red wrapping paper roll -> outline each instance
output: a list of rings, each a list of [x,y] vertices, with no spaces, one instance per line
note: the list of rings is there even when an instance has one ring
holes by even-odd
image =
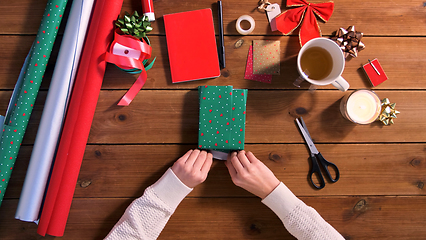
[[[55,236],[63,236],[79,172],[97,103],[106,67],[105,54],[109,45],[113,39],[113,24],[120,12],[123,0],[97,0],[95,4],[85,43],[70,102],[51,177],[37,232],[44,237],[47,234]]]

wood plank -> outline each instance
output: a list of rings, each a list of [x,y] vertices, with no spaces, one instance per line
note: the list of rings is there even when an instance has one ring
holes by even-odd
[[[310,186],[307,177],[310,166],[307,148],[301,144],[290,145],[286,144],[255,145],[250,144],[245,147],[251,151],[269,167],[281,181],[282,181],[299,196],[360,195],[426,195],[423,186],[426,180],[424,173],[426,169],[426,156],[424,144],[343,144],[318,144],[318,148],[328,160],[334,163],[339,167],[341,174],[340,180],[335,185],[328,182],[325,188],[319,191]],[[155,182],[175,160],[193,146],[189,145],[169,145],[165,146],[88,146],[85,155],[75,195],[77,197],[137,197],[142,195],[144,189]],[[215,161],[206,182],[194,190],[190,195],[196,197],[227,197],[252,196],[251,194],[233,184],[226,167],[221,161]],[[392,153],[392,158],[387,154],[390,149]],[[85,188],[87,182],[92,183]]]
[[[329,35],[341,27],[346,28],[351,25],[358,26],[360,31],[367,35],[384,36],[414,36],[426,34],[426,26],[418,24],[420,19],[425,20],[425,9],[423,5],[423,1],[417,0],[412,0],[401,2],[390,2],[385,0],[373,1],[342,0],[335,3],[334,11],[332,16],[326,24],[320,20],[318,20],[321,30],[324,35]],[[262,35],[281,34],[278,32],[271,32],[267,18],[263,12],[257,11],[257,2],[249,0],[237,1],[223,1],[223,8],[224,30],[226,35],[238,35],[235,26],[235,22],[241,15],[248,14],[255,19],[256,25],[252,35]],[[212,8],[214,18],[216,21],[215,1],[179,2],[157,1],[154,3],[157,20],[153,25],[154,33],[164,34],[162,15],[171,13],[208,8]],[[141,9],[133,1],[130,5],[126,0],[123,9],[130,11],[137,9]],[[284,2],[277,1],[281,6],[281,12],[287,10]],[[320,0],[308,1],[314,3],[320,3],[325,1]],[[218,29],[216,25],[214,29]]]
[[[180,205],[161,234],[159,239],[294,239],[286,230],[280,221],[271,210],[262,204],[258,198],[186,198]],[[369,239],[372,235],[376,239],[416,239],[426,234],[424,223],[426,219],[426,197],[362,197],[355,196],[351,197],[307,197],[301,198],[304,202],[313,207],[333,226],[347,239]],[[123,213],[125,209],[133,199],[123,198],[82,199],[76,198],[73,202],[64,237],[60,239],[100,239],[104,238]],[[14,215],[18,200],[5,200],[1,209],[0,228],[2,239],[37,239],[41,237],[36,234],[36,225],[15,220]]]
[[[310,86],[305,82],[299,90],[291,84],[297,78],[296,57],[299,48],[297,30],[289,37],[277,32],[271,32],[265,14],[256,10],[257,1],[248,0],[223,2],[227,67],[219,78],[178,84],[171,84],[169,64],[163,18],[164,14],[212,7],[217,32],[215,1],[180,1],[154,0],[156,17],[150,37],[157,61],[149,72],[147,82],[132,104],[125,108],[115,106],[117,102],[138,76],[124,73],[109,63],[85,154],[64,239],[103,239],[120,217],[130,202],[141,195],[146,187],[154,183],[175,160],[189,149],[197,147],[198,105],[196,86],[201,85],[232,85],[237,88],[249,88],[246,142],[246,149],[252,151],[300,198],[313,207],[348,239],[406,239],[421,239],[425,234],[426,210],[425,177],[426,127],[422,117],[426,107],[425,58],[421,50],[426,48],[423,38],[426,34],[424,1],[410,0],[402,2],[341,0],[335,3],[334,12],[329,22],[318,21],[323,34],[327,37],[339,28],[355,25],[357,30],[363,32],[366,49],[360,52],[358,58],[347,61],[343,76],[351,85],[351,90],[371,87],[360,67],[369,59],[378,58],[390,79],[374,89],[381,98],[389,97],[401,113],[393,126],[385,127],[378,123],[364,126],[353,124],[341,117],[339,110],[339,100],[345,94],[325,85],[312,94],[306,90]],[[223,163],[216,160],[206,182],[193,190],[177,209],[159,239],[294,239],[285,229],[277,217],[254,196],[233,184]],[[2,61],[0,68],[0,114],[4,114],[19,72],[37,31],[47,0],[2,1],[0,8],[0,54]],[[62,24],[28,128],[4,201],[0,209],[0,239],[42,239],[36,233],[36,224],[17,221],[14,217],[42,111],[65,25]],[[243,79],[248,48],[253,39],[279,40],[281,44],[281,76],[274,76],[272,84],[265,84]],[[307,179],[309,167],[308,151],[293,121],[296,116],[303,116],[318,148],[328,160],[337,164],[341,173],[341,180],[318,191],[312,188]],[[250,14],[256,21],[255,31],[248,36],[240,36],[235,29],[236,18],[244,14]],[[140,0],[124,0],[122,13],[142,9]],[[240,39],[245,40],[241,48],[235,48],[233,44]],[[287,10],[282,0],[282,10]],[[312,4],[325,0],[313,0]]]
[[[318,143],[407,142],[426,142],[426,124],[423,120],[426,106],[426,93],[421,91],[376,91],[381,98],[388,97],[393,102],[397,103],[396,108],[401,111],[393,126],[385,126],[378,122],[368,125],[358,125],[350,122],[342,117],[339,110],[340,98],[345,94],[339,91],[318,90],[313,94],[307,91],[249,91],[247,106],[246,135],[246,143],[302,143],[303,140],[294,124],[294,117],[303,116],[312,136]],[[115,105],[126,91],[101,91],[88,142],[95,144],[106,143],[110,144],[137,143],[185,143],[196,144],[198,136],[198,93],[194,90],[184,90],[162,91],[142,90],[128,108]],[[45,98],[47,92],[40,92],[24,140],[24,144],[30,144],[34,142]],[[0,112],[5,112],[12,91],[0,91]]]
[[[426,110],[425,97],[425,92],[417,91],[408,92],[400,91],[377,91],[380,98],[388,97],[397,104],[397,109],[401,111],[393,126],[384,127],[379,121],[369,125],[357,125],[348,121],[341,116],[339,109],[340,98],[345,94],[339,91],[326,91],[318,90],[313,94],[307,91],[249,91],[247,106],[246,135],[246,143],[299,143],[303,141],[294,123],[294,118],[299,115],[303,116],[312,135],[318,143],[330,143],[393,142],[426,142],[426,129],[423,114]],[[123,108],[115,105],[125,91],[102,91],[94,119],[89,139],[89,143],[191,143],[196,144],[198,135],[198,91],[158,91],[144,90],[139,93],[129,107]]]
[[[0,25],[2,26],[0,30],[0,34],[36,34],[38,29],[46,6],[47,0],[34,1],[30,0],[20,0],[18,1],[3,1],[0,5]]]
[[[318,149],[322,152],[326,159],[336,164],[340,168],[341,178],[337,183],[332,184],[328,182],[325,188],[319,191],[313,188],[308,181],[307,177],[310,166],[306,145],[300,144],[247,144],[246,149],[251,151],[269,167],[281,181],[282,181],[298,196],[392,195],[426,195],[424,187],[425,180],[426,156],[424,144],[317,144]],[[75,197],[83,198],[137,197],[143,194],[144,189],[158,180],[165,171],[181,156],[188,150],[196,146],[189,145],[90,145],[87,147],[76,187]],[[215,161],[213,166],[205,183],[194,189],[190,196],[195,197],[249,197],[251,194],[233,184],[222,161]],[[19,198],[32,148],[28,146],[23,146],[19,156],[6,193],[6,199]]]
[[[148,79],[143,89],[183,88],[185,89],[197,87],[199,85],[226,85],[231,84],[238,88],[261,89],[297,89],[292,83],[298,78],[297,65],[297,55],[300,48],[297,37],[270,37],[266,39],[280,41],[281,51],[281,76],[273,76],[272,85],[244,79],[244,75],[249,47],[255,39],[260,37],[239,37],[225,37],[227,68],[221,70],[221,77],[213,79],[188,82],[176,84],[172,84],[165,37],[151,37],[153,48],[153,56],[157,57],[154,67],[148,71]],[[346,66],[342,76],[351,84],[350,89],[368,88],[372,86],[361,67],[369,59],[378,58],[389,79],[374,89],[426,89],[424,74],[426,76],[426,60],[418,49],[426,49],[426,43],[420,38],[389,38],[385,41],[378,37],[364,37],[363,42],[367,45],[366,49],[360,52],[358,58],[346,60]],[[108,65],[103,85],[104,89],[130,88],[137,76],[133,76],[123,73],[112,65]],[[233,45],[240,39],[244,39],[244,45],[237,49]],[[320,87],[320,89],[335,89],[332,85]],[[308,89],[310,84],[303,82],[301,88]],[[398,45],[398,51],[391,51],[394,47]],[[410,79],[410,81],[403,81],[403,79]]]
[[[281,75],[273,77],[272,84],[266,84],[244,79],[244,75],[248,49],[254,39],[260,38],[251,36],[241,37],[225,37],[227,68],[222,70],[222,76],[214,79],[196,81],[177,84],[172,84],[165,36],[150,36],[153,48],[153,56],[157,57],[154,67],[148,71],[148,79],[143,89],[192,89],[200,85],[226,85],[231,84],[238,88],[259,89],[282,89],[299,90],[291,84],[298,76],[296,65],[296,57],[300,48],[297,37],[284,37],[272,36],[267,39],[281,41]],[[360,67],[369,59],[378,58],[389,79],[374,89],[426,89],[425,79],[426,69],[422,66],[426,66],[426,60],[418,49],[426,49],[426,42],[421,38],[409,37],[405,38],[393,37],[385,41],[380,37],[365,37],[363,41],[367,47],[360,53],[359,57],[346,62],[346,68],[342,76],[351,84],[351,89],[370,88],[371,85]],[[13,89],[25,58],[35,37],[32,36],[0,36],[0,54],[5,62],[0,67],[0,89]],[[129,89],[138,75],[127,74],[121,71],[111,64],[108,64],[102,88],[110,90],[115,89]],[[41,88],[44,89],[48,88],[62,37],[58,37],[57,43],[54,48]],[[244,40],[243,46],[238,49],[234,48],[234,43],[240,39]],[[301,88],[305,89],[309,88],[309,84],[305,82]],[[319,89],[335,89],[330,85]],[[390,51],[394,46],[398,46],[398,51]]]
[[[412,0],[401,2],[390,2],[385,0],[373,1],[342,0],[335,3],[334,13],[328,23],[318,21],[323,35],[329,35],[341,27],[347,28],[350,25],[358,26],[360,31],[364,32],[365,35],[386,36],[422,36],[426,35],[426,26],[420,23],[425,20],[425,9],[421,0]],[[47,0],[41,1],[21,0],[19,1],[6,1],[0,5],[0,21],[1,27],[0,34],[36,34]],[[251,15],[256,21],[256,28],[252,34],[257,35],[276,35],[281,33],[271,31],[265,14],[256,10],[257,2],[249,0],[243,0],[238,2],[226,1],[223,2],[223,14],[225,35],[237,35],[235,28],[236,19],[242,15],[247,14]],[[153,24],[154,29],[150,34],[160,34],[164,35],[164,23],[162,17],[165,14],[208,8],[212,8],[215,21],[216,19],[216,10],[215,1],[204,1],[155,1],[154,6],[157,19]],[[137,10],[141,11],[141,2],[136,0],[125,0],[123,5],[122,12],[126,11],[131,12]],[[284,2],[279,2],[283,11],[287,9]],[[312,3],[325,2],[321,0],[313,0]],[[218,29],[216,24],[215,28]]]

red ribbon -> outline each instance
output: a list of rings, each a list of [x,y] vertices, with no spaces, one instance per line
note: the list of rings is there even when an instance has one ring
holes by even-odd
[[[147,74],[142,62],[146,59],[149,59],[151,56],[152,48],[145,41],[129,35],[120,35],[120,30],[116,29],[114,33],[114,40],[111,45],[109,50],[106,54],[105,60],[116,65],[120,68],[127,69],[138,69],[142,71],[136,81],[121,99],[117,105],[122,106],[128,106],[134,98],[145,83],[147,78]],[[140,51],[140,55],[139,59],[118,55],[113,54],[113,47],[117,43],[129,48]]]
[[[287,7],[299,7],[297,8],[290,9],[277,16],[276,19],[277,29],[286,35],[290,34],[294,30],[301,24],[299,35],[300,44],[303,46],[306,42],[314,38],[321,37],[321,33],[315,14],[325,22],[329,20],[333,12],[334,7],[334,3],[330,2],[314,4],[308,2],[304,0],[287,0]]]

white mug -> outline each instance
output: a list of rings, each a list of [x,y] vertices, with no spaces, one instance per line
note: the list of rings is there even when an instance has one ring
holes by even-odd
[[[320,37],[312,39],[305,43],[299,52],[297,60],[297,68],[300,75],[299,79],[300,78],[309,82],[314,85],[318,85],[321,86],[331,84],[338,89],[342,91],[345,91],[349,89],[349,84],[341,75],[343,72],[345,65],[345,59],[342,51],[338,45],[333,41],[329,39]],[[305,51],[313,47],[320,47],[327,51],[331,56],[333,64],[331,71],[328,75],[320,80],[315,80],[310,78],[304,71],[301,66],[301,57]],[[296,80],[295,84],[297,87],[296,82],[300,80]]]

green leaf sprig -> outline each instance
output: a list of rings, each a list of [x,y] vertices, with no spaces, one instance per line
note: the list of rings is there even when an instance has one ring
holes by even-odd
[[[148,45],[151,45],[149,40],[146,34],[147,33],[153,30],[147,16],[140,17],[136,10],[131,16],[127,11],[122,19],[118,18],[115,22],[115,24],[124,34],[133,36],[139,39],[145,39]],[[156,57],[148,64],[148,59],[144,59],[142,63],[146,71],[152,68],[153,64],[155,63]],[[142,72],[142,70],[137,68],[133,69],[124,69],[117,66],[120,70],[133,74],[137,74]]]
[[[116,20],[115,25],[125,34],[130,35],[136,37],[140,39],[146,37],[146,33],[147,33],[153,30],[147,16],[139,16],[138,12],[136,11],[131,15],[127,12],[125,12],[124,18]]]

